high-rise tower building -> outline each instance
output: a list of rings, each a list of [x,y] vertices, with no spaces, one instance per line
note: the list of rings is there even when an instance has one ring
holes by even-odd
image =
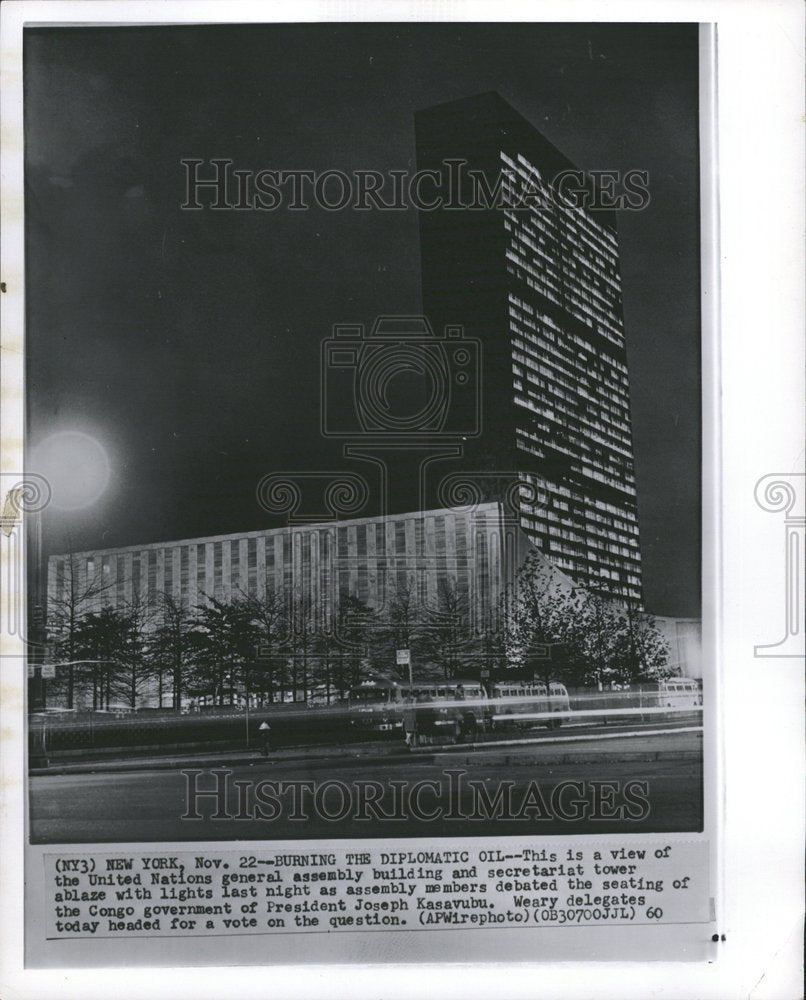
[[[529,486],[522,491],[521,525],[533,542],[553,562],[581,585],[623,601],[641,602],[642,586],[628,378],[615,212],[583,201],[596,191],[580,171],[496,93],[486,93],[416,113],[417,167],[458,181],[439,209],[420,212],[423,307],[435,329],[461,323],[467,336],[479,338],[483,348],[480,370],[482,389],[481,434],[466,447],[465,468],[510,473]]]

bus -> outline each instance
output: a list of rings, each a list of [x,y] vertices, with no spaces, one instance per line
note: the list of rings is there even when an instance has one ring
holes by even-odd
[[[488,695],[479,681],[468,679],[453,679],[449,681],[415,682],[411,687],[405,686],[408,707],[404,715],[404,729],[407,741],[411,745],[429,743],[439,738],[448,737],[456,742],[473,737],[489,728],[490,719]]]
[[[682,709],[687,708],[697,708],[703,705],[701,687],[695,679],[680,677],[671,677],[660,681],[647,683],[642,685],[644,695],[649,697],[649,703],[662,707]],[[645,696],[645,704],[647,700]]]
[[[401,685],[395,681],[383,679],[365,681],[351,688],[348,693],[348,714],[350,730],[356,735],[365,736],[374,733],[401,735],[403,728],[402,706],[406,696]]]
[[[348,696],[349,728],[356,734],[384,733],[396,735],[404,734],[408,743],[413,744],[430,742],[441,736],[452,737],[457,740],[485,731],[489,725],[489,709],[486,691],[477,680],[455,679],[448,681],[418,681],[410,685],[386,679],[364,681],[350,689]]]
[[[549,728],[559,728],[570,710],[570,701],[568,692],[564,684],[554,681],[548,683],[521,681],[507,681],[493,684],[491,691],[492,703],[491,718],[495,728],[510,728],[527,729],[541,724]]]

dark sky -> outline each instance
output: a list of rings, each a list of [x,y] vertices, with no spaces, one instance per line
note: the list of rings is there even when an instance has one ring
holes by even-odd
[[[414,170],[414,110],[495,89],[583,169],[649,170],[651,201],[647,210],[618,214],[647,608],[661,614],[699,615],[700,533],[700,390],[697,28],[692,25],[325,24],[159,28],[35,29],[26,35],[28,441],[33,445],[55,430],[83,430],[105,444],[112,467],[112,484],[99,502],[81,511],[45,513],[45,551],[113,546],[254,529],[274,524],[255,500],[255,485],[268,471],[346,467],[338,446],[319,435],[319,346],[335,322],[370,322],[377,314],[420,312],[417,212],[183,212],[183,158],[229,157],[238,168]]]

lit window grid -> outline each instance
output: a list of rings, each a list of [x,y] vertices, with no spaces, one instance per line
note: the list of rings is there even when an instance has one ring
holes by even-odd
[[[578,364],[581,358],[571,359],[567,347],[564,352],[551,341],[545,341],[541,337],[523,330],[511,312],[511,327],[513,358],[533,369],[551,377],[553,381],[563,385],[592,402],[596,402],[605,411],[611,414],[625,424],[629,422],[629,400],[626,388],[613,378],[608,378],[603,362],[594,358],[582,365]],[[513,352],[517,348],[530,357],[529,361],[524,356],[518,357]],[[596,390],[596,396],[589,395],[592,389]]]
[[[338,599],[351,595],[380,611],[394,594],[397,585],[414,584],[418,601],[436,608],[442,583],[452,581],[472,620],[485,621],[501,597],[512,566],[505,567],[501,506],[488,502],[472,510],[446,510],[323,525],[275,529],[236,536],[190,540],[169,544],[50,557],[48,567],[49,601],[64,601],[71,581],[66,562],[73,558],[78,592],[84,591],[95,578],[114,584],[85,603],[81,613],[110,606],[126,613],[136,603],[158,605],[162,594],[168,594],[186,607],[204,605],[209,597],[226,601],[248,596],[263,598],[268,587],[287,598],[293,593],[321,620],[333,614]]]
[[[565,387],[573,392],[575,396],[588,400],[590,404],[597,403],[605,413],[611,414],[622,423],[629,422],[629,402],[625,391],[614,392],[608,386],[620,388],[618,384],[604,377],[600,367],[592,365],[586,369],[579,369],[579,378],[569,377],[567,373],[573,369],[566,357],[540,338],[529,334],[524,335],[516,322],[511,327],[512,337],[513,361],[551,378],[552,382]],[[542,353],[537,350],[541,346],[546,348]],[[515,372],[522,377],[523,372]],[[595,388],[595,395],[590,394]]]
[[[528,185],[530,192],[539,191],[543,205],[551,205],[556,208],[572,241],[577,243],[572,234],[578,234],[596,257],[602,259],[615,270],[618,252],[616,234],[592,217],[584,207],[571,207],[555,200],[553,191],[543,180],[538,169],[524,158],[522,154],[518,154],[519,164],[515,164],[502,152],[502,159],[516,175],[504,173],[504,185],[510,188],[510,192],[519,205]],[[535,213],[537,220],[545,220],[547,216],[544,208],[537,204]]]
[[[579,448],[589,447],[582,442],[593,439],[610,451],[610,471],[619,471],[632,480],[631,439],[628,404],[626,389],[620,381],[602,378],[607,363],[585,355],[585,368],[575,364],[556,347],[555,343],[532,337],[517,324],[513,315],[513,373],[517,389],[528,393],[529,398],[518,396],[518,404],[556,421],[558,410],[569,427],[569,437],[577,437]],[[521,364],[572,390],[568,392],[526,372],[526,380],[532,384],[524,387]],[[597,398],[593,399],[579,383],[584,380],[595,385]],[[618,410],[613,407],[615,393],[602,385],[602,380],[619,391]],[[535,347],[543,347],[539,355]],[[571,411],[563,402],[571,403]],[[537,341],[537,345],[523,338]]]
[[[623,346],[623,336],[617,331],[597,312],[575,299],[578,310],[568,308],[568,303],[556,288],[549,283],[542,272],[537,270],[513,249],[509,247],[506,251],[506,258],[510,262],[507,267],[508,272],[558,306],[565,309],[572,315],[591,329],[598,332],[617,346]]]
[[[537,329],[535,324],[525,318],[533,316],[539,321],[542,334],[549,339],[557,339],[571,341],[581,349],[590,351],[591,347],[589,342],[581,338],[574,332],[563,329],[549,314],[542,311],[536,306],[525,300],[520,299],[514,292],[510,291],[508,298],[509,303],[516,306],[524,315],[520,319],[533,329]],[[608,365],[620,373],[622,383],[628,386],[627,366],[612,355],[606,355]]]
[[[515,381],[515,388],[535,399],[539,399],[539,394],[529,387],[534,386],[544,394],[555,398],[550,402],[562,411],[573,414],[573,420],[585,427],[589,438],[631,460],[630,439],[625,435],[613,430],[606,418],[607,427],[598,421],[594,423],[581,413],[580,394],[567,393],[548,380],[530,372],[525,372],[514,362],[512,370]],[[517,352],[513,352],[513,357],[530,367],[536,367]],[[524,376],[528,387],[524,390]],[[566,403],[572,404],[569,412]],[[552,373],[541,370],[550,377]],[[591,403],[585,405],[592,409]],[[582,395],[582,399],[590,398]]]
[[[562,305],[588,325],[595,323],[614,339],[621,340],[623,336],[621,317],[621,293],[618,275],[615,237],[608,233],[613,241],[612,245],[603,241],[602,233],[605,227],[599,226],[584,209],[566,207],[555,200],[548,186],[535,178],[535,168],[530,166],[530,173],[515,167],[520,182],[503,185],[508,195],[516,204],[525,196],[528,183],[530,190],[538,189],[543,197],[544,205],[535,206],[534,214],[529,215],[507,212],[505,225],[512,235],[508,258],[529,273],[540,284],[546,283],[547,279],[536,272],[517,244],[521,244],[543,258],[542,265],[549,270],[555,280],[547,282],[554,292],[547,297]],[[547,238],[542,240],[535,230],[539,230]],[[574,248],[569,256],[568,247]]]
[[[614,447],[611,440],[598,434],[598,430],[607,430],[598,423],[594,425],[577,414],[564,424],[557,421],[556,414],[550,405],[541,405],[539,400],[520,394],[516,383],[514,398],[516,405],[530,412],[517,422],[517,448],[543,454],[545,446],[551,443],[554,449],[576,459],[583,459],[587,456],[602,472],[614,472],[625,477],[625,486],[634,484],[633,463],[631,457],[618,448]],[[584,436],[600,445],[597,457],[590,456],[594,448]]]
[[[551,195],[552,191],[544,180],[541,171],[520,152],[516,153],[514,160],[503,149],[499,154],[502,162],[532,189],[538,188],[545,199]],[[581,224],[585,226],[594,240],[599,244],[600,252],[617,254],[617,240],[615,234],[608,227],[603,227],[584,209],[573,209],[576,214],[573,218],[578,218]],[[506,173],[504,178],[509,179]]]
[[[600,482],[605,482],[624,493],[633,496],[635,495],[634,478],[631,472],[624,472],[620,466],[605,465],[595,459],[589,459],[592,465],[586,465],[579,455],[579,448],[572,450],[557,438],[557,427],[542,422],[540,426],[544,432],[544,447],[534,446],[523,440],[523,433],[521,429],[517,430],[518,437],[516,444],[516,449],[545,458],[545,448],[567,455],[575,462],[571,467],[581,475],[585,475]],[[515,399],[516,403],[537,412],[529,403],[516,395]]]
[[[516,244],[521,244],[542,258],[543,267],[551,278],[550,284],[557,296],[561,296],[563,284],[568,295],[580,297],[575,302],[588,316],[592,313],[615,334],[620,334],[619,314],[616,307],[621,308],[621,293],[612,277],[600,281],[597,275],[600,269],[590,261],[571,258],[562,261],[571,271],[561,274],[555,258],[551,257],[547,251],[546,241],[535,242],[529,235],[529,227],[513,225],[505,217],[504,228],[510,233],[514,245],[510,248],[517,254],[516,261],[523,263],[523,249]]]

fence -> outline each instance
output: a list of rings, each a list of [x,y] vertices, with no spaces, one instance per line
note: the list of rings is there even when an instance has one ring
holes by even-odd
[[[247,710],[222,708],[182,714],[168,711],[150,710],[135,712],[45,712],[29,716],[29,753],[32,760],[57,754],[63,757],[87,755],[92,752],[188,750],[192,749],[259,748],[261,741],[258,727],[268,721],[273,745],[289,746],[344,741],[348,735],[347,711],[342,707],[308,707],[302,703]]]

